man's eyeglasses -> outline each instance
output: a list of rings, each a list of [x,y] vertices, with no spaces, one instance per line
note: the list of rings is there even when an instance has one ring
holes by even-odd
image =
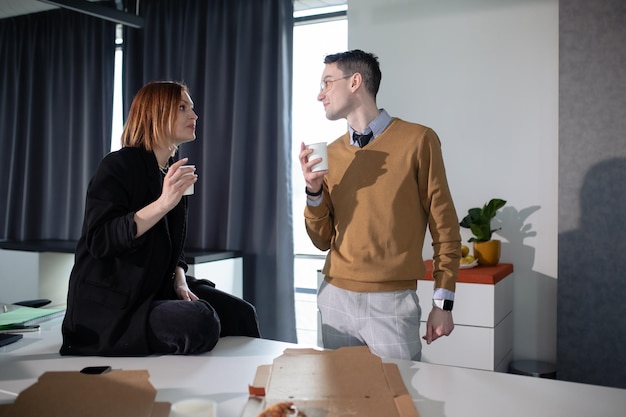
[[[333,83],[340,80],[346,79],[350,77],[355,74],[351,74],[349,75],[335,79],[325,79],[321,81],[320,86],[320,93],[325,93],[332,89]]]

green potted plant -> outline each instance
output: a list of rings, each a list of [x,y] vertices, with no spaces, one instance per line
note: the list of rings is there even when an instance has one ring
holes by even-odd
[[[505,200],[494,198],[480,208],[470,208],[467,215],[460,221],[460,226],[466,228],[470,229],[473,235],[467,242],[473,242],[474,256],[478,261],[478,265],[495,265],[499,262],[501,242],[492,238],[492,233],[498,230],[491,228],[491,221],[495,216],[497,211],[506,204]]]

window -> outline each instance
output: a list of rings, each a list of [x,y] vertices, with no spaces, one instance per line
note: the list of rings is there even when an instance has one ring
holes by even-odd
[[[123,28],[121,24],[118,24],[116,28],[116,41],[114,83],[113,115],[112,122],[111,151],[115,151],[121,149],[121,138],[123,127],[123,115],[122,92],[122,77],[123,51],[122,47],[123,43]]]
[[[305,185],[298,159],[301,143],[330,142],[347,131],[346,120],[330,121],[326,119],[323,107],[317,100],[321,75],[324,68],[323,60],[325,55],[347,50],[347,29],[346,6],[335,8],[315,9],[316,14],[310,14],[298,24],[298,15],[294,13],[296,24],[294,28],[292,130],[292,142],[293,162],[292,169],[294,241],[294,275],[296,310],[296,324],[299,343],[317,344],[317,308],[316,304],[317,272],[323,266],[325,254],[312,245],[304,227],[303,211],[306,203]]]

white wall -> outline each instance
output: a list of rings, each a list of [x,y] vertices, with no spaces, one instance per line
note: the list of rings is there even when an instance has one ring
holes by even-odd
[[[379,55],[383,77],[377,103],[393,115],[432,127],[440,135],[449,179],[459,217],[463,217],[469,208],[480,206],[494,196],[509,201],[497,218],[504,228],[497,237],[503,240],[502,262],[513,263],[515,268],[514,333],[513,359],[536,359],[554,362],[556,358],[556,323],[558,147],[558,0],[353,0],[348,2],[349,49],[362,49]],[[427,245],[423,256],[430,257],[433,253]],[[462,229],[464,241],[471,237],[466,229]]]

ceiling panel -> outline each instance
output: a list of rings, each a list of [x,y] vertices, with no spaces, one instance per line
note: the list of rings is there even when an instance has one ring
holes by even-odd
[[[36,0],[0,0],[0,18],[4,18],[55,9],[58,7]],[[347,4],[347,0],[294,0],[294,11],[301,11],[318,8],[343,5]],[[93,2],[97,0],[89,0]]]
[[[344,5],[347,4],[347,0],[294,0],[294,11],[302,11],[312,9],[327,7]]]
[[[8,17],[39,12],[47,10],[56,9],[57,7],[35,0],[0,0],[0,18],[4,18]]]

